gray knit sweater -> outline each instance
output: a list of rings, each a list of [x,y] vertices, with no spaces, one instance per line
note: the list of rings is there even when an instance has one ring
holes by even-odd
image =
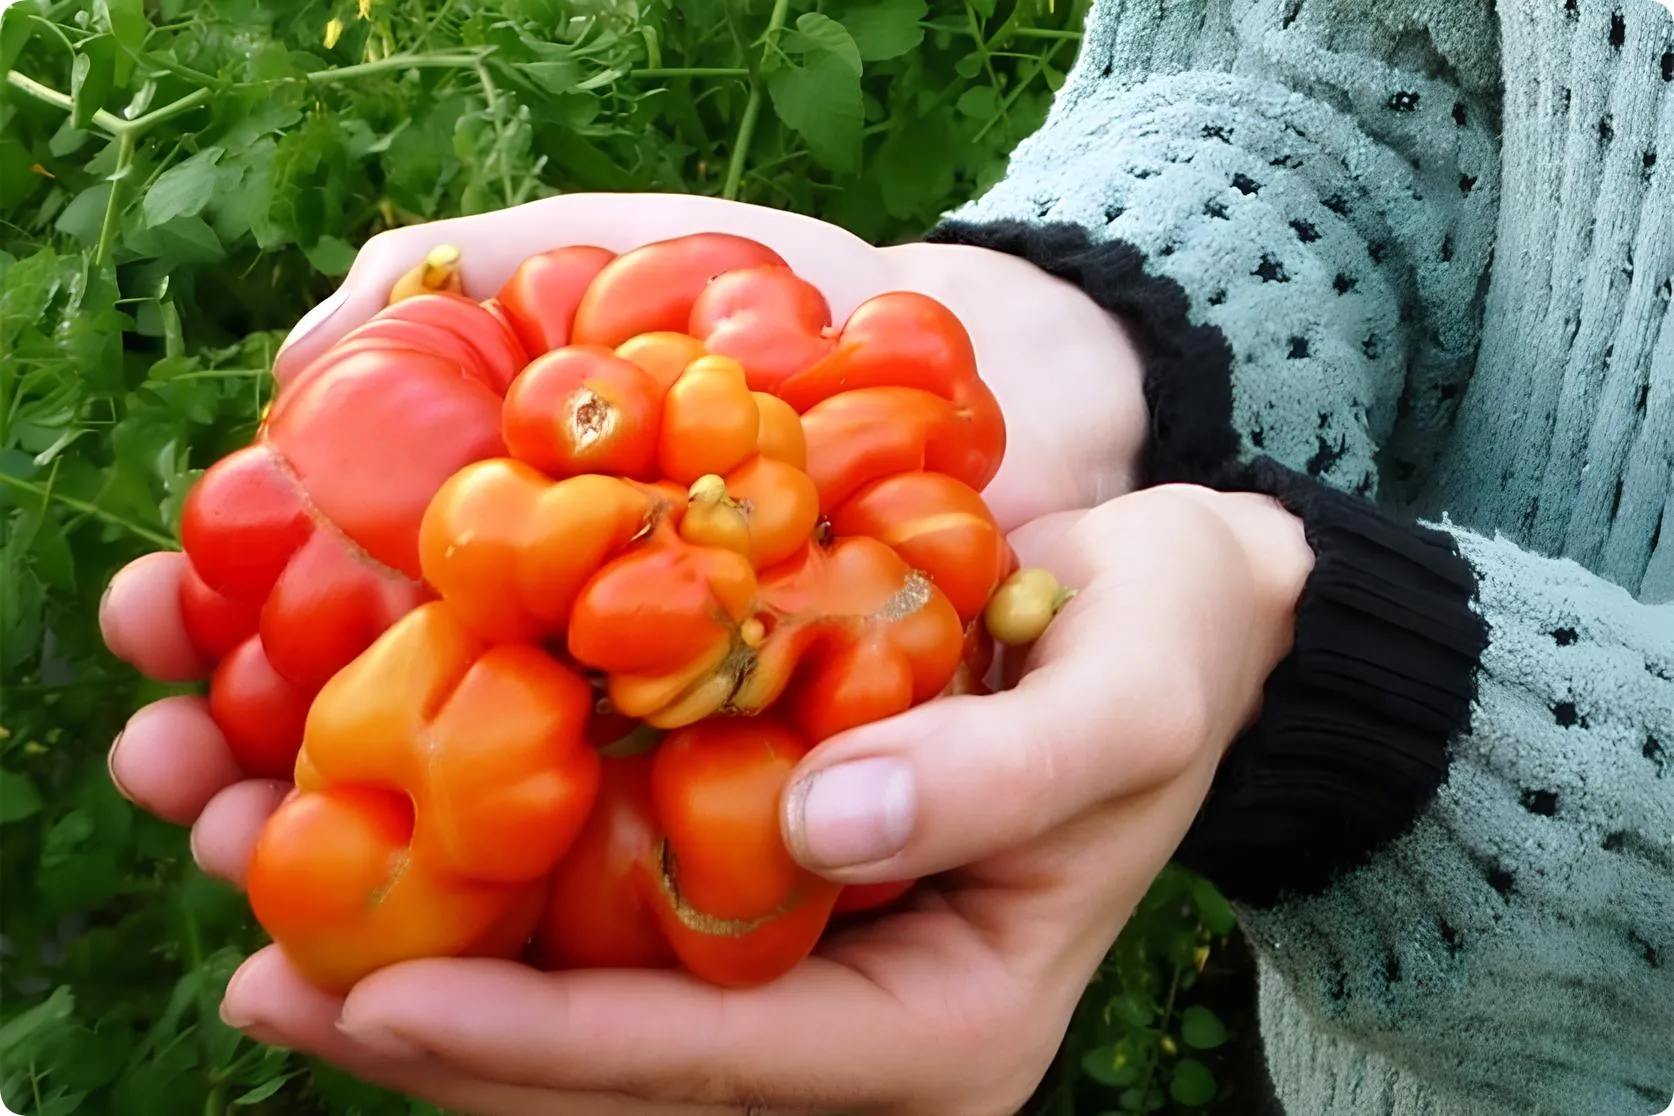
[[[1263,1039],[1277,1105],[1290,1116],[1651,1116],[1674,1098],[1674,197],[1674,17],[1651,0],[1097,0],[1081,55],[1044,128],[1018,148],[1007,178],[930,235],[1014,252],[1073,280],[1132,325],[1148,356],[1149,477],[1274,492],[1303,517],[1319,558],[1299,615],[1296,651],[1270,680],[1263,722],[1236,744],[1181,856],[1231,895],[1259,959]]]

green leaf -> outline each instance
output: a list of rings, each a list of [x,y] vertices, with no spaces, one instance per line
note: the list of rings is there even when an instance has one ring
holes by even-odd
[[[358,253],[354,246],[335,236],[325,235],[315,244],[305,249],[305,254],[311,265],[322,274],[336,278],[347,274]]]
[[[130,235],[126,245],[135,252],[158,260],[168,269],[188,265],[206,265],[220,262],[226,255],[224,246],[211,227],[200,216],[183,216]]]
[[[19,0],[0,9],[0,71],[10,70],[35,31],[35,5],[33,0]]]
[[[0,1058],[5,1058],[42,1031],[69,1018],[73,1011],[75,999],[70,987],[59,985],[45,1001],[23,1011],[0,1027]]]
[[[1139,1061],[1133,1057],[1131,1046],[1125,1042],[1099,1047],[1089,1051],[1083,1056],[1082,1065],[1084,1072],[1094,1080],[1104,1085],[1118,1088],[1132,1085],[1137,1078],[1141,1067]]]
[[[149,27],[144,11],[143,0],[101,0],[99,7],[103,9],[104,19],[119,46],[137,55],[143,50]]]
[[[1189,1107],[1200,1107],[1215,1099],[1217,1087],[1213,1074],[1205,1064],[1195,1059],[1184,1058],[1175,1065],[1169,1091],[1175,1101]]]
[[[1191,884],[1191,895],[1205,926],[1215,935],[1224,936],[1233,930],[1237,922],[1235,914],[1227,901],[1210,881],[1199,877]]]
[[[983,68],[982,56],[978,53],[973,52],[962,57],[955,64],[955,70],[956,74],[967,81],[975,79]]]
[[[1228,1038],[1228,1032],[1219,1017],[1212,1011],[1200,1005],[1192,1005],[1185,1009],[1181,1017],[1179,1032],[1184,1042],[1197,1049],[1206,1050],[1214,1049],[1224,1044]]]
[[[71,93],[73,106],[72,119],[75,128],[86,128],[91,125],[96,112],[102,108],[113,87],[115,78],[115,61],[117,50],[114,38],[108,34],[99,34],[83,40],[72,64]]]
[[[162,173],[146,193],[142,208],[146,225],[153,228],[179,217],[194,216],[202,211],[214,196],[217,185],[223,176],[217,164],[223,154],[222,148],[211,145]]]
[[[1109,1009],[1112,1016],[1123,1020],[1136,1027],[1149,1027],[1158,1013],[1155,998],[1141,991],[1131,990],[1111,998]]]
[[[24,820],[38,813],[43,805],[42,799],[33,781],[27,776],[0,768],[0,825]]]
[[[866,62],[889,60],[908,53],[918,47],[925,35],[921,23],[929,13],[925,0],[877,0],[849,10],[842,15],[841,21],[856,45],[860,58]]]
[[[231,1102],[236,1106],[248,1106],[258,1104],[274,1095],[295,1076],[294,1072],[274,1077],[238,1096]]]
[[[842,24],[816,13],[807,13],[799,19],[796,31],[787,34],[783,43],[789,52],[802,54],[802,61],[773,70],[766,78],[770,100],[779,119],[802,137],[814,159],[832,171],[851,172],[859,167],[864,116],[860,79],[861,64],[857,48]]]
[[[95,11],[100,27],[110,32],[119,48],[114,55],[114,79],[118,86],[125,87],[132,77],[137,55],[141,52],[149,28],[143,9],[143,0],[96,0]]]
[[[871,162],[871,172],[877,182],[885,207],[891,216],[901,219],[919,218],[927,224],[953,189],[958,137],[945,112],[935,117],[914,120],[894,129],[887,135]]]
[[[967,0],[968,6],[976,12],[980,20],[985,21],[993,17],[997,6],[997,0]]]
[[[34,566],[42,581],[47,587],[72,594],[75,588],[74,557],[62,526],[56,518],[43,515],[31,543],[31,552]],[[78,432],[70,431],[61,440],[73,440],[78,436]]]
[[[971,87],[961,94],[956,103],[957,110],[966,116],[985,121],[999,114],[1000,98],[998,94],[991,86],[977,85]]]
[[[60,232],[90,247],[98,240],[105,210],[113,187],[110,182],[99,182],[81,191],[60,213],[54,227]]]
[[[844,25],[829,17],[811,11],[799,17],[795,29],[786,31],[781,38],[780,47],[789,53],[816,54],[830,54],[841,60],[858,79],[862,71],[862,58],[856,42]]]

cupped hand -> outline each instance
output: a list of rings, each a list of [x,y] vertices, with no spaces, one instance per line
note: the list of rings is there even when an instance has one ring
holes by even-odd
[[[916,290],[944,301],[970,329],[981,372],[1007,416],[1008,446],[1002,468],[983,495],[1006,529],[1048,513],[1087,507],[1132,488],[1147,425],[1139,358],[1121,326],[1077,289],[1015,258],[982,249],[920,243],[877,249],[834,225],[778,210],[687,195],[593,194],[556,197],[496,212],[402,228],[375,236],[363,247],[340,289],[301,319],[279,352],[274,371],[281,388],[313,359],[379,310],[398,277],[440,243],[459,247],[465,293],[479,299],[493,294],[527,256],[563,244],[590,243],[620,252],[654,241],[700,231],[730,232],[764,242],[825,293],[837,322],[868,297],[893,289]],[[242,837],[256,829],[286,789],[270,780],[244,782],[201,698],[171,698],[136,712],[109,754],[112,779],[131,800],[168,821],[194,826],[193,846],[205,870],[236,882],[242,877]],[[186,560],[179,552],[150,554],[119,572],[106,594],[100,617],[108,646],[117,655],[158,681],[189,681],[204,678],[211,667],[188,642],[176,600]]]
[[[555,1088],[588,1111],[640,1110],[646,1097],[680,1104],[771,1099],[778,1108],[865,1107],[913,1112],[949,1075],[980,1082],[959,1059],[926,1053],[927,1036],[953,1051],[1004,1045],[995,1073],[1013,1093],[1049,1058],[1083,981],[1179,835],[1160,825],[1136,845],[1132,877],[1051,887],[1038,875],[1111,827],[1089,830],[1043,807],[1029,818],[960,839],[948,819],[994,813],[957,807],[944,794],[971,786],[981,767],[919,773],[909,843],[871,866],[831,872],[857,880],[916,876],[986,857],[1014,837],[1024,849],[957,876],[953,891],[924,898],[917,910],[838,939],[788,980],[761,991],[724,995],[669,974],[579,974],[554,979],[491,963],[412,965],[366,982],[346,1005],[306,988],[272,950],[251,959],[228,994],[226,1010],[258,1036],[317,1051],[370,1079],[480,1113],[547,1111]],[[377,311],[394,279],[439,242],[463,248],[466,294],[487,297],[528,254],[562,243],[589,242],[618,250],[700,229],[734,232],[765,242],[826,293],[838,321],[868,296],[892,289],[915,289],[943,300],[970,328],[982,371],[1008,417],[1007,461],[984,496],[1008,528],[1039,520],[1017,536],[1026,560],[1051,552],[1073,578],[1096,536],[1115,542],[1105,510],[1073,524],[1066,514],[1130,489],[1146,428],[1138,357],[1119,326],[1077,290],[1012,258],[978,249],[925,245],[876,249],[831,226],[786,213],[686,196],[613,195],[554,198],[499,213],[402,229],[369,241],[339,292],[298,324],[274,369],[281,385],[344,333]],[[193,829],[193,853],[207,872],[238,884],[260,825],[290,788],[279,781],[242,779],[201,698],[172,698],[138,711],[111,752],[111,777],[139,806]],[[148,675],[169,681],[201,678],[209,669],[187,641],[175,601],[185,558],[156,553],[125,568],[112,584],[100,617],[111,649]],[[886,728],[905,750],[916,733],[992,734],[1003,723],[1022,740],[1054,738],[1040,714],[1065,700],[1041,682],[1079,671],[1062,630],[1089,622],[1066,620],[1017,694],[939,703],[935,721],[901,717]],[[898,834],[902,824],[831,812],[829,790],[858,787],[853,773],[819,780],[820,793],[790,798],[810,807],[810,825],[789,825],[788,837],[812,865],[834,865],[831,841],[853,853],[870,830]],[[808,762],[819,770],[886,737],[857,733],[832,741]],[[862,1097],[842,1070],[857,1058],[879,1069]],[[496,1042],[506,1033],[549,1041],[566,1052]],[[1186,790],[1171,801],[1179,832],[1195,806]],[[1040,1022],[1034,1041],[1015,1041],[1016,1018]],[[988,788],[1001,806],[1016,803],[1015,782]],[[336,1026],[342,1017],[371,1031],[358,1041]],[[834,1017],[849,1054],[827,1049]],[[1176,740],[1142,746],[1180,759]],[[1035,539],[1063,527],[1052,549]],[[387,1054],[415,1043],[431,1052]],[[574,1031],[538,1022],[577,1020]],[[916,762],[943,763],[926,747]],[[1014,753],[995,744],[994,763]]]
[[[1079,592],[1016,668],[1017,684],[996,694],[945,699],[829,740],[806,759],[783,809],[786,839],[805,864],[850,883],[934,876],[901,911],[833,933],[803,965],[768,987],[726,992],[670,971],[543,973],[505,962],[436,959],[393,966],[363,981],[344,1000],[309,989],[273,948],[249,960],[226,992],[225,1015],[256,1038],[316,1053],[383,1085],[479,1114],[743,1111],[987,1114],[1014,1113],[1045,1073],[1082,991],[1116,934],[1192,823],[1226,747],[1258,713],[1263,682],[1288,649],[1296,602],[1312,562],[1300,525],[1270,499],[1169,486],[1032,522],[1012,535],[1023,561],[1048,568]]]

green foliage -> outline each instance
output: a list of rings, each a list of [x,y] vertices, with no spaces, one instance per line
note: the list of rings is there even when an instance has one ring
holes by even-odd
[[[381,229],[582,190],[680,191],[722,195],[817,215],[879,243],[910,237],[999,178],[1009,149],[1039,125],[1074,56],[1085,0],[63,0],[19,0],[0,25],[0,378],[0,1042],[0,1095],[28,1116],[87,1113],[415,1114],[433,1111],[284,1052],[256,1047],[220,1023],[216,1008],[227,977],[260,938],[239,895],[194,871],[183,831],[132,809],[112,790],[102,757],[129,710],[176,690],[138,679],[104,650],[97,625],[98,598],[116,567],[149,549],[174,546],[182,497],[204,466],[248,439],[267,398],[272,355],[287,329],[347,272],[357,245]],[[1231,926],[1219,897],[1171,873],[1136,917],[1086,1001],[1067,1085],[1088,1104],[1130,1111],[1191,1110],[1216,1090],[1209,1061],[1226,1036],[1217,1018],[1187,1003],[1198,977],[1196,951]]]
[[[1211,978],[1226,975],[1209,966],[1235,928],[1230,908],[1212,886],[1175,865],[1162,872],[1124,929],[1085,1000],[1066,1052],[1078,1054],[1079,1072],[1102,1088],[1089,1091],[1082,1082],[1079,1097],[1097,1096],[1098,1107],[1121,1113],[1201,1112],[1223,1099],[1229,1111],[1238,1111],[1236,1089],[1224,1096],[1216,1071],[1217,1054],[1232,1038],[1227,1024],[1215,1008],[1194,1000]],[[1225,1001],[1225,989],[1208,992]]]

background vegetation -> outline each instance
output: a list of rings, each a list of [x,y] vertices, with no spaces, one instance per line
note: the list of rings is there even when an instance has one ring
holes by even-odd
[[[96,602],[118,564],[174,540],[180,501],[200,469],[249,437],[266,396],[271,355],[288,327],[346,271],[360,242],[386,227],[513,204],[562,190],[660,190],[720,194],[819,215],[879,242],[910,237],[1000,176],[1009,149],[1038,125],[1076,52],[1085,0],[78,0],[18,0],[0,27],[0,591],[0,1095],[26,1116],[431,1112],[284,1051],[258,1048],[219,1023],[215,1007],[230,971],[260,939],[239,896],[193,869],[183,832],[130,809],[111,788],[102,757],[129,710],[162,692],[109,658],[97,637]],[[1093,988],[1037,1107],[1055,1112],[1240,1110],[1235,1035],[1248,1033],[1247,973],[1224,901],[1202,882],[1172,870],[1160,880]]]

